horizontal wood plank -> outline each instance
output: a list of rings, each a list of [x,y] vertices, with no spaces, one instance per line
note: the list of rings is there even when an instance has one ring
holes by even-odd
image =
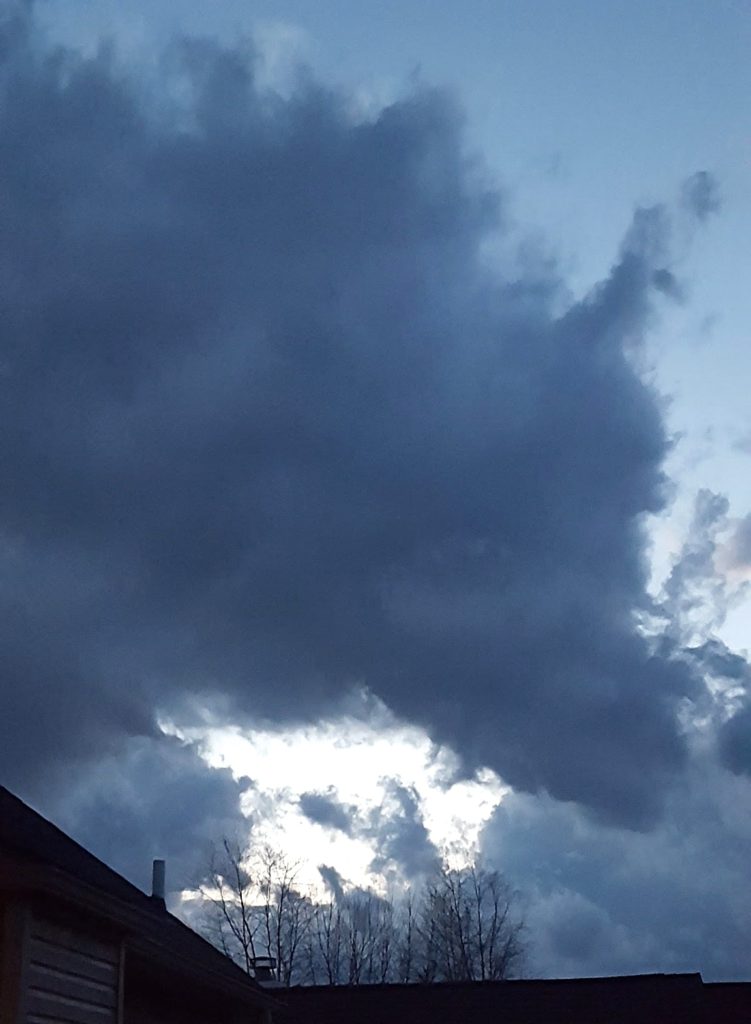
[[[36,916],[32,920],[30,933],[33,939],[38,939],[55,945],[77,950],[97,959],[115,964],[119,959],[119,950],[118,946],[95,937],[85,932],[80,932],[72,928],[62,926]]]
[[[53,968],[61,972],[86,978],[116,987],[118,975],[118,964],[90,956],[75,949],[65,948],[37,938],[30,941],[29,958],[31,964]]]
[[[88,1002],[94,1005],[110,1008],[117,1006],[117,989],[115,983],[105,983],[33,962],[28,967],[27,984],[32,988]]]
[[[54,1021],[66,1024],[114,1024],[116,1017],[115,1009],[95,1006],[87,1002],[35,989],[29,989],[27,993],[27,1020],[31,1017],[39,1017],[46,1018],[48,1022]]]

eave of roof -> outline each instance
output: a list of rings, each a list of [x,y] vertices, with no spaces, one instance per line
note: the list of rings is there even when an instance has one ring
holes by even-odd
[[[126,938],[127,946],[168,969],[202,984],[220,989],[228,996],[254,1006],[274,1007],[279,1003],[239,967],[202,937],[101,861],[4,787],[0,787],[0,889],[36,894],[85,911],[99,920],[116,926]]]
[[[438,1020],[448,1024],[464,1024],[468,1020],[504,1020],[511,1024],[536,1024],[556,1020],[589,1024],[607,1019],[617,1024],[641,1020],[648,1024],[676,1019],[697,1024],[707,1020],[703,983],[699,974],[669,975],[658,974],[603,978],[420,983],[388,985],[295,987],[283,994],[287,1018],[291,1023],[344,1024],[356,1019],[361,1024],[392,1024],[403,1021],[413,1024],[430,1024]]]

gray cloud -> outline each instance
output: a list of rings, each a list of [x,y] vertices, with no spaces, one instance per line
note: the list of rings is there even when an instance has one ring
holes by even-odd
[[[716,637],[712,637],[699,646],[692,648],[686,648],[685,653],[698,659],[704,671],[714,676],[734,680],[748,679],[751,667],[744,657],[732,651],[721,641]]]
[[[514,786],[580,802],[605,819],[644,825],[658,814],[662,793],[687,759],[676,708],[699,691],[696,673],[635,630],[632,613],[648,605],[642,519],[666,501],[662,461],[669,447],[658,398],[628,357],[654,319],[654,295],[669,282],[668,208],[639,210],[607,278],[561,314],[566,289],[552,272],[519,265],[504,278],[487,270],[483,242],[503,235],[503,199],[464,151],[456,106],[441,92],[415,91],[364,123],[351,121],[343,98],[308,81],[288,100],[256,88],[252,57],[199,41],[174,46],[152,94],[104,53],[93,59],[41,47],[26,14],[4,23],[0,82],[2,364],[0,418],[3,711],[17,726],[1,754],[3,771],[25,791],[43,784],[51,765],[102,754],[155,734],[155,713],[174,711],[189,696],[222,699],[238,721],[246,713],[283,719],[318,715],[362,683],[394,709],[460,749],[469,763],[490,763]],[[698,185],[692,191],[694,211],[711,206]]]
[[[733,444],[733,448],[746,454],[751,454],[751,435],[744,435],[737,438],[736,439]]]
[[[706,220],[710,215],[719,211],[720,205],[719,185],[715,177],[709,171],[699,171],[687,178],[683,185],[682,198],[684,206],[688,209],[701,221]]]
[[[751,514],[747,514],[736,526],[730,544],[731,553],[734,565],[738,567],[747,567],[751,566]]]
[[[647,833],[600,825],[574,806],[518,794],[506,798],[483,837],[487,857],[501,867],[523,895],[533,958],[530,972],[558,976],[700,970],[708,978],[746,978],[748,973],[748,950],[751,937],[747,852],[751,835],[747,813],[748,783],[724,772],[710,761],[700,759],[668,796],[663,821]]]
[[[371,864],[371,870],[386,876],[393,872],[399,877],[412,881],[428,875],[437,868],[440,862],[440,857],[424,823],[418,797],[411,787],[407,787],[392,779],[387,787],[384,801],[371,817],[370,825],[366,833],[375,843],[376,854]]]
[[[737,774],[744,774],[751,777],[751,688],[747,686],[745,699],[742,705],[724,725],[719,736],[720,750],[723,762],[729,769]]]
[[[300,810],[310,820],[325,827],[337,830],[349,835],[352,830],[352,819],[353,809],[348,809],[336,800],[334,796],[320,793],[311,792],[302,794],[299,801]]]
[[[703,638],[724,621],[732,596],[732,589],[716,563],[719,546],[719,534],[726,528],[729,503],[727,497],[702,488],[695,498],[693,515],[687,537],[664,585],[661,600],[669,631],[675,639],[686,643],[696,636]]]
[[[248,781],[236,781],[227,769],[209,769],[196,748],[168,736],[157,740],[132,739],[121,754],[100,759],[95,772],[69,778],[55,800],[56,822],[90,850],[143,889],[150,890],[152,859],[167,859],[167,886],[172,892],[196,884],[208,866],[212,845],[223,837],[246,834],[249,826],[240,809],[240,796]]]
[[[395,779],[385,779],[382,802],[367,813],[354,806],[345,806],[338,801],[333,793],[303,793],[299,801],[300,810],[310,821],[365,841],[374,849],[374,856],[369,868],[374,873],[409,881],[428,875],[440,863],[440,857],[424,823],[418,793]],[[326,885],[331,886],[330,878],[320,869]]]
[[[320,865],[318,869],[323,882],[330,894],[337,899],[342,899],[344,893],[345,881],[339,873],[334,867],[326,865]]]

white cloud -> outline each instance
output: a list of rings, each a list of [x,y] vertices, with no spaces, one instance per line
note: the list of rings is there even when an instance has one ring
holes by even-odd
[[[494,771],[483,769],[468,778],[460,777],[458,757],[447,747],[437,747],[422,728],[400,723],[381,706],[366,717],[348,715],[290,728],[276,728],[260,725],[248,728],[217,722],[185,728],[175,723],[162,723],[164,730],[196,743],[209,766],[229,768],[236,778],[249,777],[254,785],[246,790],[242,808],[252,826],[256,843],[267,842],[285,851],[293,860],[301,860],[300,881],[311,888],[320,887],[319,864],[331,865],[352,882],[379,886],[383,881],[369,869],[375,852],[374,839],[355,830],[352,835],[314,823],[302,813],[298,802],[304,793],[321,792],[361,817],[377,810],[389,800],[389,787],[395,782],[413,791],[430,839],[453,865],[466,861],[476,851],[480,832],[508,791]]]

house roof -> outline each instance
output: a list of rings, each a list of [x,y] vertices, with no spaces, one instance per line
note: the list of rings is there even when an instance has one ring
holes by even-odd
[[[0,847],[14,851],[27,859],[56,868],[97,889],[115,898],[143,905],[144,900],[152,901],[143,892],[92,854],[57,827],[4,787],[0,786]]]
[[[187,972],[199,983],[220,988],[237,998],[255,1003],[271,1004],[276,1002],[239,967],[207,941],[167,911],[162,904],[141,891],[4,787],[0,786],[0,851],[14,860],[14,871],[3,873],[0,863],[0,887],[39,890],[85,907],[96,914],[120,925],[127,935],[128,947],[151,958],[168,960],[173,969]]]
[[[641,1024],[678,1024],[699,1024],[720,1019],[725,1022],[751,1019],[748,1013],[751,986],[741,986],[744,992],[723,993],[725,1014],[718,1017],[713,1011],[708,998],[709,986],[704,986],[700,974],[656,975],[560,980],[524,980],[371,986],[302,987],[290,989],[281,997],[286,1004],[286,1024],[348,1024],[355,1019],[360,1024],[436,1024],[466,1024],[471,1021],[483,1024],[497,1021],[506,1024],[600,1024],[604,1019],[613,1024],[637,1021]]]

